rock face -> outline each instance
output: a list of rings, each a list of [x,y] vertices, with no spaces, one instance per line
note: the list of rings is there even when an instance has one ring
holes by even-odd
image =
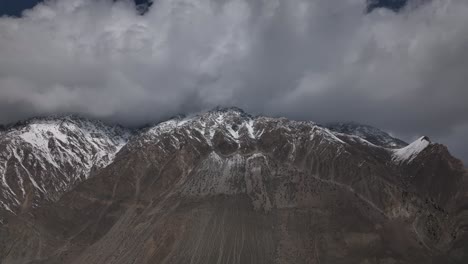
[[[333,131],[311,122],[300,122],[264,117],[253,117],[237,109],[217,109],[197,116],[170,120],[137,132],[109,162],[95,170],[93,177],[83,176],[80,184],[60,193],[62,198],[8,215],[0,229],[0,258],[3,263],[116,263],[394,263],[467,263],[468,241],[465,231],[468,222],[467,176],[461,163],[450,155],[444,146],[432,143],[423,138],[403,148],[397,149],[376,145],[355,134]],[[117,147],[107,152],[113,157]]]

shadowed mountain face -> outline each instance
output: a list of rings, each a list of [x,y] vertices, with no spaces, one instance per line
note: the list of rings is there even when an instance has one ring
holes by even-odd
[[[59,199],[37,200],[37,205],[3,214],[3,224],[0,229],[0,259],[5,263],[249,263],[466,263],[468,244],[465,229],[468,223],[467,176],[460,161],[450,156],[446,148],[423,137],[408,145],[387,147],[388,140],[369,142],[363,132],[333,131],[310,122],[300,122],[263,117],[253,117],[237,109],[217,109],[194,117],[175,119],[133,133],[133,137],[125,137],[125,143],[118,153],[91,175],[83,178],[78,185],[57,194]],[[9,135],[15,128],[8,128],[1,136]],[[32,185],[31,194],[39,192]]]

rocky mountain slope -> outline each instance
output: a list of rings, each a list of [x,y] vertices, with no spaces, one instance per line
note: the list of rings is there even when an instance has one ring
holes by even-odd
[[[333,131],[311,122],[301,122],[265,117],[253,117],[236,108],[215,110],[195,116],[174,119],[137,131],[130,139],[127,132],[113,130],[118,140],[112,140],[104,134],[107,157],[101,162],[85,164],[97,164],[92,177],[87,174],[77,177],[82,182],[60,193],[61,199],[49,199],[44,203],[7,215],[0,229],[0,259],[5,263],[265,263],[467,263],[468,240],[465,230],[468,225],[468,178],[461,162],[451,156],[445,147],[424,137],[402,148],[389,148],[377,141],[371,142],[360,132]],[[29,180],[28,173],[15,176]]]

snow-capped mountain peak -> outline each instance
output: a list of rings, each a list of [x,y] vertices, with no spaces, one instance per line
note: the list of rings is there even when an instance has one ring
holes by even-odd
[[[108,126],[101,122],[72,116],[58,117],[36,118],[10,126],[0,134],[0,175],[2,179],[0,193],[0,207],[14,213],[24,206],[35,206],[44,200],[55,200],[77,183],[89,177],[95,169],[106,167],[113,160],[115,155],[127,142],[131,135],[130,130],[116,126]]]
[[[274,118],[263,116],[253,116],[236,107],[223,108],[218,107],[209,111],[190,116],[180,116],[157,124],[146,129],[142,134],[146,142],[159,137],[163,134],[174,134],[178,132],[192,135],[194,131],[198,132],[208,144],[212,145],[215,134],[219,133],[225,136],[234,142],[238,142],[243,138],[254,140],[259,139],[263,133],[277,129],[293,132],[302,127],[307,128],[310,133],[310,139],[319,134],[324,140],[345,144],[342,140],[337,137],[334,133],[327,128],[310,121],[295,121],[284,118]]]

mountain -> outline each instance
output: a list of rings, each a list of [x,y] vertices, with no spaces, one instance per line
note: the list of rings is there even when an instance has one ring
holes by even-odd
[[[293,121],[284,118],[254,117],[236,108],[219,108],[195,116],[179,117],[134,132],[85,122],[96,127],[109,148],[102,147],[106,159],[90,173],[82,176],[54,199],[6,215],[0,230],[0,260],[4,263],[110,263],[348,263],[467,263],[468,236],[465,231],[468,224],[468,178],[461,162],[450,155],[446,147],[423,137],[401,148],[391,148],[366,140],[369,136],[357,131],[333,131],[317,123]],[[6,135],[25,133],[20,127],[8,128]],[[11,175],[26,182],[29,177],[27,173],[16,174],[11,168]],[[78,125],[66,135],[79,134],[86,126]],[[83,136],[81,150],[96,139]],[[56,142],[61,134],[46,134],[48,141]],[[67,148],[75,144],[61,144],[57,152],[67,153]],[[15,149],[31,148],[27,143],[17,143]],[[24,126],[27,131],[34,122]],[[2,155],[11,151],[6,147]]]
[[[0,222],[3,215],[10,213],[16,214],[22,210],[36,207],[44,201],[55,201],[64,193],[72,188],[78,183],[88,178],[97,170],[106,166],[111,163],[115,155],[128,140],[131,132],[123,128],[107,126],[100,122],[69,116],[70,117],[33,119],[5,128],[0,135],[0,173],[2,177],[0,193]]]
[[[340,122],[330,123],[323,125],[327,128],[335,132],[351,135],[357,136],[366,140],[378,146],[389,148],[400,148],[404,147],[408,145],[407,143],[399,139],[395,138],[391,136],[387,133],[383,131],[373,127],[353,122],[344,123]]]

